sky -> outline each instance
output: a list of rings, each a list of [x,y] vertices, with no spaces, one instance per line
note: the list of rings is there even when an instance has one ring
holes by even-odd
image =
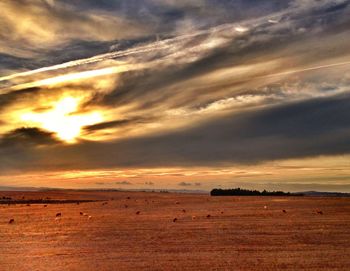
[[[213,188],[242,188],[294,191],[306,191],[310,190],[350,192],[350,0],[99,0],[2,0],[0,7],[0,187],[27,187],[209,190]]]

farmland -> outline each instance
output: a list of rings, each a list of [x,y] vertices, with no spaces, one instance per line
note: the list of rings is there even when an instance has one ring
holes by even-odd
[[[10,197],[14,200],[35,200],[47,198],[55,200],[53,204],[0,204],[0,270],[6,271],[15,270],[282,270],[347,270],[350,265],[350,198],[300,197],[211,197],[207,195],[166,193],[75,191],[51,191],[47,192],[0,192],[1,197]],[[67,204],[59,204],[62,200],[69,200]],[[56,213],[62,213],[61,217],[56,218]],[[70,201],[92,201],[76,203]],[[11,218],[14,222],[9,224]]]

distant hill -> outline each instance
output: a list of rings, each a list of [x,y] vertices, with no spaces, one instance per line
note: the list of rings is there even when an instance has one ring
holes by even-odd
[[[300,192],[300,194],[302,194],[306,196],[318,196],[323,197],[321,196],[328,197],[350,197],[350,193],[332,192],[326,192],[310,191],[306,191],[304,192]]]
[[[21,187],[5,186],[0,186],[0,191],[39,191],[40,189],[41,188],[29,187]]]
[[[57,191],[89,191],[112,192],[119,191],[123,192],[127,191],[134,192],[150,192],[171,193],[179,193],[200,194],[208,194],[208,191],[204,190],[176,189],[140,189],[133,189],[111,188],[78,188],[74,189],[42,187],[24,187],[4,186],[0,186],[0,191],[38,191],[42,192]]]

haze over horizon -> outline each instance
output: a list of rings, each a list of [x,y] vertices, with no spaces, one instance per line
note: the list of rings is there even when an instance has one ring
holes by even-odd
[[[0,2],[0,169],[0,186],[29,187],[154,189],[182,189],[207,190],[216,187],[301,191],[309,190],[350,192],[350,0],[161,0],[70,0],[6,0]]]

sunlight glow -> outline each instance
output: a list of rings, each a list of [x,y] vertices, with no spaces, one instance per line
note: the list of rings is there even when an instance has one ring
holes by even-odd
[[[94,112],[86,114],[74,114],[77,110],[81,99],[74,97],[65,97],[56,103],[52,109],[46,112],[40,113],[26,113],[21,116],[21,120],[28,124],[39,124],[42,128],[55,133],[61,139],[69,143],[74,143],[79,136],[81,132],[82,127],[88,125],[92,125],[102,121],[102,116],[100,112]]]

